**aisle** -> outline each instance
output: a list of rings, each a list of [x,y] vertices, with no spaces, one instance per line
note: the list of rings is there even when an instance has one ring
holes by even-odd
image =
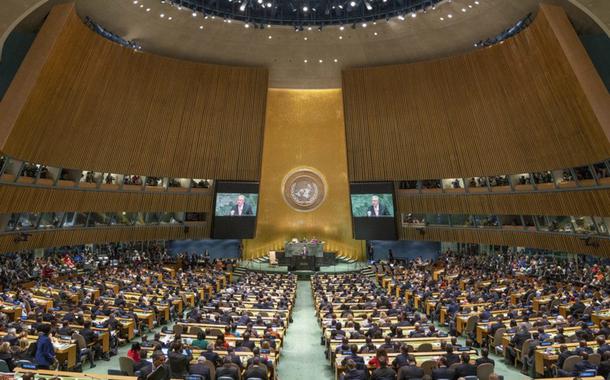
[[[280,380],[332,380],[333,376],[330,366],[324,356],[324,346],[320,345],[321,331],[317,322],[309,281],[298,281],[296,302],[293,312],[293,322],[288,329],[281,355],[278,373]]]

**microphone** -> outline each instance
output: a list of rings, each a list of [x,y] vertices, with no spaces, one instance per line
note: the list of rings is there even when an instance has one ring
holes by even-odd
[[[230,211],[230,216],[234,216],[235,215],[235,211],[233,210]]]
[[[367,216],[370,217],[372,216],[372,212],[370,211],[371,210],[367,211]]]

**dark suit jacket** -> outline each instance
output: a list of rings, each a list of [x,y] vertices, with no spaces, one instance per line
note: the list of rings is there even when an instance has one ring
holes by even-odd
[[[173,378],[182,377],[189,373],[189,360],[186,356],[181,353],[175,352],[170,352],[168,355],[169,360],[168,360],[171,371],[171,374]]]
[[[610,374],[610,360],[606,360],[601,362],[598,368],[598,375],[601,376],[605,379],[607,379]]]
[[[223,366],[216,369],[216,379],[217,379],[223,376],[232,378],[235,380],[237,380],[239,376],[237,369],[233,367],[227,367]]]
[[[383,368],[379,368],[374,371],[372,375],[371,380],[392,380],[396,379],[396,372],[392,369],[390,367],[387,367]]]
[[[409,366],[404,366],[399,369],[398,374],[398,380],[407,380],[413,378],[422,378],[424,375],[424,370],[416,366],[407,365]]]
[[[189,370],[189,374],[194,375],[194,374],[199,375],[200,375],[206,380],[212,380],[214,379],[210,379],[210,372],[209,368],[205,365],[203,364],[198,363],[191,365]]]
[[[574,365],[574,375],[576,375],[581,372],[584,371],[592,369],[597,369],[597,365],[594,364],[586,360],[581,360]]]
[[[453,379],[454,375],[454,371],[453,370],[448,368],[449,367],[440,367],[442,368],[437,368],[432,370],[432,376],[433,380],[444,379]]]
[[[461,365],[455,367],[454,379],[456,379],[456,380],[461,377],[472,376],[476,376],[477,372],[477,368],[475,365],[469,364],[461,364]]]
[[[460,358],[457,354],[453,353],[451,354],[449,354],[445,355],[447,360],[447,365],[450,366],[455,363],[459,363],[461,359]]]
[[[161,365],[161,366],[154,370],[152,370],[152,366],[150,366],[144,367],[147,369],[142,371],[144,376],[148,380],[170,380],[171,377],[169,368],[165,365]]]
[[[345,372],[343,376],[343,380],[366,380],[366,375],[364,371],[355,369],[354,370]]]
[[[258,366],[253,366],[246,370],[244,374],[243,379],[246,380],[250,378],[259,378],[263,380],[267,380],[268,379],[267,370],[262,368]]]
[[[380,203],[378,213],[380,214],[377,216],[389,216],[390,214],[387,208],[388,207],[386,207]],[[367,216],[369,212],[371,217],[375,217],[374,207],[372,205],[368,208],[367,212]]]
[[[241,216],[248,215],[253,215],[253,211],[251,205],[244,203]],[[233,211],[233,216],[239,216],[238,213],[238,207],[239,206],[235,205],[231,208],[232,213]]]

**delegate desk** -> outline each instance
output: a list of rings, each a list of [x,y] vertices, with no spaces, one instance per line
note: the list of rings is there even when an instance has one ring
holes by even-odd
[[[559,348],[562,344],[555,344],[548,346],[538,346],[534,352],[535,366],[535,370],[537,374],[544,375],[545,371],[545,368],[549,368],[556,363],[559,357]],[[571,351],[579,346],[579,343],[566,343],[567,348]],[[588,342],[587,346],[592,348],[595,352],[598,347],[599,347],[595,341],[590,341],[592,342]],[[610,344],[610,339],[605,342]]]
[[[441,351],[436,352],[432,351],[433,352],[414,352],[410,353],[416,360],[418,368],[424,362],[429,360],[433,360],[435,361],[442,356],[444,356],[445,352]],[[341,374],[344,370],[342,363],[343,360],[347,355],[338,354],[335,360],[335,380],[339,380]],[[359,354],[359,356],[363,357],[365,362],[369,370],[374,371],[375,367],[367,364],[375,355],[375,353],[368,353],[366,354]],[[477,352],[474,350],[469,350],[471,351],[456,352],[456,354],[467,353],[470,355],[471,360],[475,360],[479,357]],[[388,353],[388,360],[390,364],[393,361],[395,357],[401,353]]]

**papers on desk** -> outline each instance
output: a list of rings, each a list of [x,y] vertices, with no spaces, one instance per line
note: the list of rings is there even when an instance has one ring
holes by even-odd
[[[68,343],[54,343],[53,345],[55,349],[64,350],[68,348],[69,348],[70,344]]]

